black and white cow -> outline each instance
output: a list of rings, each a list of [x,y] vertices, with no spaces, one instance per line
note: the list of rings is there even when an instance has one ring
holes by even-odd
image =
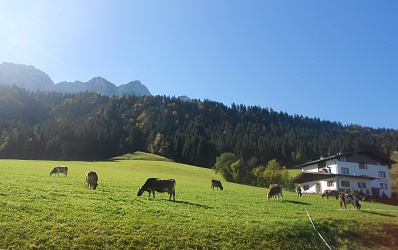
[[[269,186],[269,190],[270,188],[268,195],[267,193],[267,198],[268,200],[273,197],[279,200],[279,194],[282,198],[283,201],[282,188],[282,187],[277,184],[272,184]]]
[[[211,182],[211,187],[214,191],[215,186],[216,187],[218,191],[219,187],[222,192],[223,188],[221,181],[212,179]]]
[[[359,202],[355,195],[347,194],[341,194],[339,195],[340,201],[340,207],[342,208],[343,203],[345,207],[345,209],[347,209],[346,204],[348,203],[353,205],[353,209],[356,210],[354,209],[360,210],[361,206],[359,203]]]
[[[302,190],[300,186],[297,186],[295,189],[296,194],[297,192],[298,197],[302,196]]]
[[[50,177],[53,174],[55,174],[59,176],[59,173],[63,173],[65,177],[66,176],[67,176],[68,171],[68,167],[62,166],[56,166],[50,173]]]
[[[142,187],[138,189],[138,191],[137,196],[141,196],[145,191],[149,192],[149,198],[152,192],[154,199],[155,197],[155,191],[163,193],[163,192],[167,192],[170,196],[169,200],[171,200],[172,195],[173,196],[173,200],[175,200],[175,189],[176,181],[173,179],[166,179],[152,178],[148,178]]]
[[[89,188],[93,190],[95,190],[98,185],[99,185],[98,182],[98,174],[97,176],[96,172],[91,171],[86,174],[85,180],[82,184],[87,183]]]

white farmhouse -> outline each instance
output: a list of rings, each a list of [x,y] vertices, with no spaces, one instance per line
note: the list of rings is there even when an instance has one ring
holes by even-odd
[[[390,179],[389,170],[392,164],[396,163],[395,161],[381,157],[368,151],[357,151],[348,153],[341,153],[297,166],[302,169],[301,173],[291,180],[291,183],[299,183],[304,193],[321,193],[325,190],[337,190],[341,192],[349,190],[354,190],[364,194],[373,194],[379,196],[386,196],[391,198],[392,190],[390,183]]]

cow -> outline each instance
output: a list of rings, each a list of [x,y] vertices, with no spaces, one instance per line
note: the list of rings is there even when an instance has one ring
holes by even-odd
[[[59,177],[59,173],[63,173],[65,177],[67,176],[68,168],[69,167],[61,166],[56,166],[50,173],[50,177],[53,174],[57,174]]]
[[[282,198],[283,201],[282,188],[282,187],[277,184],[271,184],[269,187],[270,190],[268,194],[267,193],[267,198],[268,200],[273,197],[274,197],[279,200],[279,194]]]
[[[212,179],[211,182],[211,187],[214,191],[215,186],[217,189],[217,191],[219,187],[222,192],[223,188],[221,181]]]
[[[361,206],[359,203],[359,202],[355,195],[347,194],[341,194],[339,195],[340,201],[340,207],[342,208],[343,203],[345,207],[345,209],[347,209],[346,204],[349,203],[353,205],[353,209],[356,210],[354,209],[360,210]]]
[[[99,185],[98,182],[98,174],[97,176],[96,172],[91,171],[86,174],[85,180],[82,184],[87,183],[89,188],[93,190],[95,190],[98,185]]]
[[[170,196],[169,200],[171,200],[172,195],[173,196],[173,200],[175,200],[175,189],[176,181],[173,179],[168,179],[152,178],[148,178],[142,187],[138,189],[138,191],[137,196],[141,196],[145,191],[149,192],[149,198],[152,192],[154,199],[155,197],[155,191],[163,193],[163,192],[167,192]]]
[[[300,186],[297,186],[295,189],[296,194],[297,192],[298,197],[302,196],[302,190]]]
[[[329,195],[330,196],[334,196],[336,197],[336,201],[339,197],[339,192],[336,190],[324,190],[324,191],[321,196],[323,198],[325,195],[328,200]]]
[[[373,194],[366,194],[362,199],[364,202],[369,201],[367,202],[372,202],[372,203],[376,201],[376,196]]]

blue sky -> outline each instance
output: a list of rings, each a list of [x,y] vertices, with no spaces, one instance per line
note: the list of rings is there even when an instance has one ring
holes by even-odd
[[[55,83],[63,81],[88,81],[93,77],[100,76],[117,85],[139,80],[155,95],[179,96],[184,95],[201,100],[208,99],[229,105],[233,103],[272,108],[277,111],[340,122],[344,125],[355,124],[377,128],[398,128],[398,1],[392,0],[372,1],[365,0],[335,1],[288,1],[246,1],[224,0],[160,1],[144,0],[140,1],[62,0],[1,0],[0,11],[0,61],[31,65],[47,73]]]

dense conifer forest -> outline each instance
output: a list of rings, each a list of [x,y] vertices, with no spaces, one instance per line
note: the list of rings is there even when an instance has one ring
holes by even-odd
[[[282,166],[290,167],[330,154],[360,150],[369,150],[385,157],[389,157],[391,153],[398,150],[398,131],[393,129],[363,127],[359,125],[343,125],[338,122],[333,122],[275,111],[269,108],[233,104],[229,106],[218,102],[207,100],[183,101],[175,97],[161,96],[138,97],[134,96],[107,96],[94,93],[65,94],[53,92],[31,92],[13,85],[0,85],[0,158],[70,160],[95,160],[108,159],[115,156],[137,151],[151,152],[171,159],[177,162],[210,168],[214,166],[217,158],[223,153],[233,153],[249,171],[274,159]]]

